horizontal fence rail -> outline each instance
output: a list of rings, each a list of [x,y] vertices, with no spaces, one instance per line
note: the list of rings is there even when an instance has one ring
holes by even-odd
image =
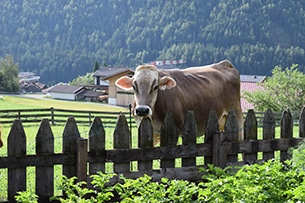
[[[74,110],[60,109],[50,107],[52,108],[30,109],[20,109],[4,110],[0,110],[0,124],[12,124],[16,118],[22,121],[22,123],[40,123],[42,119],[47,118],[52,125],[61,124],[65,125],[67,117],[74,117],[78,124],[84,124],[91,125],[94,117],[99,116],[103,121],[105,127],[110,127],[114,128],[116,123],[117,117],[119,113],[123,114],[128,117],[132,116],[129,111],[123,112],[96,111]],[[129,118],[129,123],[131,122],[134,128],[135,127],[135,123],[133,118]]]
[[[239,128],[235,113],[231,111],[228,116],[224,131],[219,131],[218,121],[215,111],[210,112],[203,143],[197,143],[195,117],[193,112],[189,110],[182,132],[182,144],[177,145],[178,137],[177,130],[174,124],[172,115],[167,113],[161,128],[160,146],[153,148],[153,129],[150,119],[144,117],[138,130],[138,144],[137,148],[132,148],[130,141],[130,132],[125,114],[120,114],[117,120],[113,134],[113,149],[106,149],[106,137],[102,118],[97,116],[93,119],[88,135],[88,139],[82,138],[79,133],[76,120],[72,117],[67,118],[62,137],[62,152],[54,154],[54,138],[49,119],[42,119],[36,137],[36,154],[27,155],[26,150],[26,137],[21,120],[15,118],[8,137],[8,157],[0,157],[0,168],[8,169],[8,201],[14,201],[14,197],[18,191],[26,191],[26,167],[35,167],[36,185],[36,194],[44,201],[54,194],[54,165],[61,165],[63,174],[68,177],[76,176],[81,181],[87,181],[89,176],[99,171],[106,172],[105,165],[111,163],[114,173],[121,174],[128,178],[136,178],[145,174],[152,176],[153,181],[159,181],[163,176],[172,179],[183,179],[193,181],[202,181],[203,172],[199,172],[199,168],[211,164],[222,167],[256,163],[276,158],[282,161],[290,159],[289,148],[298,146],[305,136],[305,112],[304,107],[298,117],[299,134],[293,137],[294,119],[289,110],[283,111],[280,120],[280,135],[275,135],[276,121],[273,113],[269,110],[265,112],[262,121],[262,138],[258,139],[258,120],[254,111],[249,109],[242,127],[244,131],[244,141],[238,141]],[[112,185],[120,180],[118,175],[112,179]],[[176,166],[176,159],[181,159],[181,166]],[[154,160],[159,162],[158,169],[153,166]],[[203,162],[198,162],[197,157],[203,157]],[[135,161],[137,165],[136,170],[131,166]],[[263,154],[258,157],[258,153]]]
[[[118,112],[98,111],[73,110],[72,110],[52,108],[22,109],[0,110],[0,124],[12,124],[15,119],[20,119],[24,123],[40,123],[43,118],[48,118],[52,125],[59,124],[65,124],[67,116],[70,116],[75,118],[78,124],[86,124],[91,125],[93,120],[95,116],[101,117],[105,126],[103,127],[115,127]],[[263,117],[265,112],[255,112],[256,117],[258,122],[258,126],[262,126]],[[274,117],[276,122],[276,126],[279,126],[280,120],[283,112],[273,112]],[[294,121],[294,125],[298,125],[299,112],[293,110],[291,113]],[[135,127],[134,119],[129,117],[131,113],[127,111],[125,112],[119,112],[128,117],[129,119],[128,122],[132,121],[133,127]],[[247,112],[242,113],[245,119]]]

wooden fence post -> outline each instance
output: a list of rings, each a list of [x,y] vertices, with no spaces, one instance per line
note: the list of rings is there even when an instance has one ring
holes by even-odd
[[[272,112],[269,108],[265,113],[264,115],[263,122],[263,140],[274,139],[275,137],[275,120]],[[263,152],[263,160],[267,160],[275,158],[274,157],[274,151],[270,152]]]
[[[93,124],[92,123],[92,119],[91,112],[89,112],[88,115],[89,125]]]
[[[197,126],[197,125],[194,112],[192,111],[188,111],[186,119],[184,123],[184,125],[182,133],[182,145],[187,146],[192,146],[196,145]],[[182,158],[182,167],[195,166],[196,166],[196,157],[191,157],[193,158]]]
[[[234,111],[230,111],[227,118],[224,128],[224,132],[226,137],[226,141],[230,142],[234,142],[238,141],[238,137],[239,131],[242,127],[243,126],[238,126],[238,124],[235,112]],[[228,159],[228,162],[237,162],[238,160],[238,155],[237,153],[233,155],[229,155],[227,159]],[[232,150],[234,153],[234,150],[239,149],[236,146],[232,145],[233,150]]]
[[[83,181],[87,182],[87,168],[88,146],[88,141],[87,139],[79,138],[77,141],[77,159],[76,163],[77,169],[77,175],[78,181]]]
[[[299,122],[299,137],[305,137],[305,107],[303,107],[300,115]]]
[[[226,141],[226,136],[224,132],[219,132],[221,133],[214,134],[213,139],[213,165],[221,168],[225,168],[227,164],[227,149],[225,145],[224,146],[225,139]]]
[[[25,156],[26,154],[26,137],[22,124],[20,120],[16,119],[13,124],[9,133],[8,138],[8,157],[12,157]],[[14,197],[18,191],[26,191],[26,167],[21,167],[19,168],[8,168],[8,200],[13,202],[15,201]]]
[[[54,110],[54,108],[52,107],[50,108],[51,114],[51,121],[52,125],[55,125]]]
[[[178,135],[177,131],[173,118],[172,114],[169,112],[167,112],[163,123],[161,127],[160,144],[161,147],[164,146],[166,147],[175,146],[177,145]],[[174,168],[175,166],[175,159],[161,159],[161,168]]]
[[[53,196],[54,192],[54,166],[39,166],[41,167],[36,167],[36,193],[41,201],[45,201],[49,199],[49,197]],[[43,119],[40,124],[36,137],[36,154],[39,155],[50,155],[54,154],[54,137],[48,119]]]
[[[209,113],[208,121],[207,121],[205,133],[204,142],[206,144],[211,144],[213,147],[213,143],[214,135],[215,135],[219,132],[219,128],[218,119],[215,111],[213,110],[212,109]],[[209,157],[204,157],[204,165],[212,164],[213,162],[213,157],[211,156]]]
[[[130,144],[130,134],[128,125],[126,119],[125,115],[121,114],[120,114],[118,118],[118,119],[114,133],[114,149],[128,149],[131,147]],[[117,173],[129,172],[130,170],[130,163],[128,160],[127,162],[121,163],[114,163],[114,172]]]
[[[292,138],[293,136],[293,119],[291,114],[289,110],[290,109],[288,109],[284,111],[282,115],[281,122],[280,130],[281,138]],[[290,154],[286,151],[281,151],[280,154],[280,160],[283,161],[287,160],[291,158]]]
[[[244,137],[245,141],[257,140],[257,120],[254,111],[251,109],[250,109],[247,114],[244,124]],[[253,152],[255,153],[245,153],[243,159],[244,157],[244,163],[249,163],[251,164],[256,162],[257,160],[257,152]],[[259,146],[253,142],[250,146],[254,151],[258,151],[258,148]]]
[[[141,148],[153,147],[153,128],[151,122],[152,121],[148,118],[143,118],[139,127],[138,132],[138,147]],[[138,164],[138,170],[143,171],[148,171],[152,170],[152,167],[153,161],[151,160],[147,161],[139,161]]]
[[[95,117],[90,129],[89,134],[89,152],[91,156],[100,157],[99,162],[97,163],[90,163],[89,166],[89,174],[91,175],[95,174],[99,171],[105,172],[105,153],[102,152],[105,151],[105,131],[100,117]]]
[[[73,117],[69,117],[67,120],[64,130],[63,135],[63,153],[66,154],[72,154],[76,155],[77,151],[77,141],[80,137],[80,134],[74,118]],[[76,161],[75,159],[75,164],[71,165],[63,165],[63,175],[68,176],[66,177],[70,178],[74,176],[77,176]]]

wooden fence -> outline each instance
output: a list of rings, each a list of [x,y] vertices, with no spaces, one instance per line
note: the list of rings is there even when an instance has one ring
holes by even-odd
[[[213,164],[222,167],[254,163],[274,158],[284,161],[290,158],[289,149],[298,145],[305,135],[305,112],[303,108],[299,118],[299,133],[298,137],[293,137],[293,119],[289,110],[285,110],[282,114],[280,125],[280,135],[275,136],[275,121],[273,113],[269,110],[264,113],[262,139],[258,140],[257,120],[254,112],[250,110],[245,118],[244,129],[245,141],[237,141],[238,133],[241,128],[237,124],[235,113],[230,111],[224,132],[219,132],[216,112],[210,112],[209,118],[203,143],[196,143],[196,125],[193,111],[188,112],[182,135],[182,145],[177,145],[178,136],[171,114],[167,114],[161,129],[161,142],[159,147],[153,147],[153,129],[149,119],[143,119],[138,131],[138,148],[130,148],[130,133],[125,115],[119,114],[113,136],[113,149],[105,149],[106,143],[106,138],[102,120],[98,117],[94,117],[89,133],[88,139],[81,138],[78,129],[75,119],[71,117],[67,119],[63,134],[63,146],[62,153],[54,153],[54,139],[48,118],[42,120],[36,136],[36,155],[26,155],[26,136],[21,121],[16,118],[8,136],[8,157],[0,157],[0,168],[8,168],[8,201],[13,203],[16,192],[26,190],[26,168],[33,165],[36,169],[36,193],[42,200],[46,200],[53,195],[54,187],[54,165],[62,165],[62,173],[68,177],[77,176],[79,180],[87,180],[88,175],[94,174],[98,171],[105,171],[105,164],[112,163],[114,172],[130,178],[135,178],[145,174],[152,176],[153,180],[157,181],[164,177],[172,179],[183,179],[193,181],[201,180],[203,174],[198,169],[208,164]],[[137,170],[131,169],[131,163],[137,161]],[[181,159],[181,167],[175,167],[176,159]],[[156,168],[153,165],[154,160],[159,160],[160,166]],[[197,163],[197,157],[204,157],[203,163]]]
[[[40,123],[43,118],[48,118],[52,125],[61,124],[65,124],[67,116],[74,117],[78,124],[84,124],[91,125],[93,121],[94,117],[99,116],[103,121],[104,127],[109,127],[114,128],[116,124],[117,116],[118,112],[100,111],[71,110],[65,109],[59,109],[51,107],[51,108],[24,109],[20,109],[0,110],[0,124],[12,124],[16,118],[22,121],[22,123]],[[254,112],[257,119],[259,126],[262,126],[262,123],[265,112]],[[120,112],[127,116],[129,124],[131,123],[132,126],[135,127],[135,123],[133,118],[131,118],[131,113],[129,108],[129,112]],[[273,112],[274,118],[278,126],[280,121],[282,112]],[[299,115],[299,112],[291,112],[294,121],[298,119]],[[244,117],[245,119],[247,112],[243,112]]]
[[[15,119],[18,119],[22,121],[22,123],[40,123],[43,118],[48,118],[52,125],[61,124],[65,124],[67,117],[74,117],[77,121],[78,124],[84,124],[91,125],[93,121],[94,117],[99,116],[103,121],[104,127],[110,127],[114,128],[116,123],[117,117],[118,112],[98,111],[73,110],[60,109],[50,107],[52,108],[30,109],[20,109],[4,110],[0,110],[0,124],[12,124]],[[121,113],[127,116],[131,116],[130,112],[126,111]],[[133,119],[129,119],[134,126],[135,124]]]

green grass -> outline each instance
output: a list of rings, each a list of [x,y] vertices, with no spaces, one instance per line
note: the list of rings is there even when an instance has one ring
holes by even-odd
[[[96,103],[67,101],[48,99],[36,99],[11,96],[3,96],[0,100],[0,109],[4,110],[7,109],[23,109],[46,108],[54,107],[59,109],[82,110],[107,111],[117,112],[124,111],[128,111],[128,109],[119,107]],[[26,134],[27,144],[27,154],[35,154],[35,138],[40,124],[29,124],[27,123],[23,125]],[[55,153],[62,153],[62,134],[64,130],[64,125],[51,126],[54,137]],[[0,169],[0,201],[6,199],[7,195],[7,169]],[[7,139],[11,126],[12,125],[2,125],[2,139],[4,143],[4,147],[0,148],[0,156],[7,156]],[[35,167],[27,167],[27,186],[28,190],[33,191],[35,190]],[[113,149],[113,136],[114,128],[105,128],[106,134],[106,149]],[[90,126],[83,124],[77,126],[81,137],[88,138],[88,133],[90,129]],[[133,135],[132,140],[132,146],[133,148],[137,147],[137,130],[135,127],[132,132]],[[61,166],[55,166],[55,177],[54,181],[56,182],[62,173]],[[112,172],[112,163],[106,163],[106,172]],[[262,128],[258,128],[258,139],[262,139]],[[154,168],[160,168],[160,162],[157,160],[154,161]],[[279,138],[280,132],[279,126],[276,129],[276,138]],[[199,137],[196,143],[203,143],[205,138]],[[181,166],[181,159],[176,159],[176,165],[177,167]],[[294,137],[298,136],[298,128],[294,127]],[[203,156],[196,159],[200,161],[198,164],[203,164]],[[135,171],[137,168],[137,163],[133,162],[132,166]],[[263,153],[259,153],[258,158],[261,159]],[[55,190],[55,194],[60,194],[61,191]],[[181,143],[181,139],[179,139],[179,143]]]
[[[108,111],[126,111],[127,109],[125,108],[99,103],[84,102],[72,101],[57,100],[45,98],[44,99],[28,98],[21,97],[17,96],[10,96],[2,95],[2,97],[0,100],[0,108],[1,110],[10,109],[21,109],[42,108],[48,108],[52,107],[62,109],[84,110]]]
[[[60,109],[75,110],[83,110],[104,111],[117,112],[124,111],[128,111],[128,109],[104,104],[97,103],[83,102],[65,101],[61,100],[45,99],[25,98],[17,96],[7,96],[3,95],[5,96],[1,96],[0,103],[0,110],[13,109],[25,109],[46,108],[50,108],[52,107]],[[23,124],[26,136],[27,142],[27,154],[35,154],[35,140],[37,132],[39,128],[39,124]],[[54,137],[55,154],[62,152],[62,134],[64,130],[64,125],[51,126]],[[7,169],[0,169],[0,201],[7,199]],[[2,125],[2,139],[4,143],[4,147],[0,148],[0,156],[7,156],[7,139],[12,125]],[[36,190],[35,189],[35,167],[27,167],[27,188],[32,191]],[[107,143],[106,148],[112,148],[113,144],[112,136],[114,129],[112,128],[105,128],[106,134],[107,136],[106,141]],[[88,133],[90,129],[90,125],[86,125],[78,125],[78,129],[81,137],[88,138]],[[55,182],[60,176],[62,172],[60,166],[55,166]],[[134,135],[137,131],[135,128],[133,131]],[[61,191],[55,191],[56,195]],[[133,146],[135,146],[136,139]]]

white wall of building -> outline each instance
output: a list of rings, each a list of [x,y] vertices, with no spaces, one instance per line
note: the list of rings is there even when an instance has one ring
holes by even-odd
[[[51,97],[52,98],[56,99],[71,100],[75,100],[75,96],[76,98],[75,94],[69,93],[63,93],[49,92],[49,93]]]

